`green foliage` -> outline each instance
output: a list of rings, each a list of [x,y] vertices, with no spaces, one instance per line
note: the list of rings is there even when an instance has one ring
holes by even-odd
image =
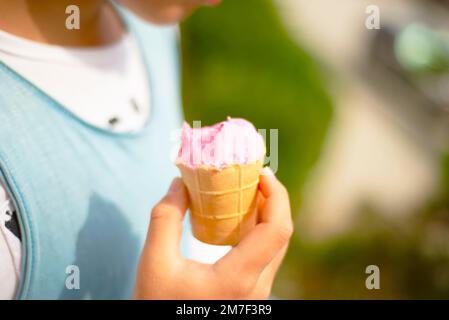
[[[442,164],[443,177],[440,192],[419,210],[409,213],[407,217],[395,218],[385,216],[374,210],[368,205],[361,207],[355,220],[349,229],[340,235],[321,240],[314,240],[308,237],[306,230],[299,231],[300,237],[293,239],[286,260],[275,285],[275,292],[283,298],[332,299],[351,299],[355,298],[370,299],[449,299],[449,206],[447,192],[447,176],[449,166],[446,156]],[[365,272],[366,267],[373,264],[380,268],[381,290],[368,290],[365,286],[365,281],[368,276]]]
[[[294,208],[299,206],[299,195],[307,173],[318,157],[332,114],[331,102],[324,89],[323,82],[311,57],[293,42],[284,29],[271,0],[226,0],[217,8],[200,10],[182,25],[183,79],[183,93],[186,121],[201,120],[203,125],[209,125],[224,120],[228,116],[245,118],[252,122],[260,129],[279,129],[279,166],[277,174],[290,191]]]

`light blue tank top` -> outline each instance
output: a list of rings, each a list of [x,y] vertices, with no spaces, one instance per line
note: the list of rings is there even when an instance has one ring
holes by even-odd
[[[0,62],[0,177],[11,195],[18,212],[22,235],[23,251],[21,279],[17,297],[24,299],[126,299],[131,297],[134,285],[136,265],[145,239],[152,207],[164,194],[172,178],[178,174],[170,159],[173,148],[173,134],[182,121],[180,102],[176,30],[172,27],[158,27],[146,24],[128,13],[123,13],[129,29],[138,40],[147,68],[152,97],[150,118],[144,129],[137,133],[119,134],[99,129],[84,122],[65,109],[42,91]],[[71,266],[78,268],[80,277],[79,289],[72,285],[67,288],[66,279],[76,274]]]

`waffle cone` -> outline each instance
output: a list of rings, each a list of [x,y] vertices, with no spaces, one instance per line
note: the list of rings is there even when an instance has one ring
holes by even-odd
[[[197,239],[203,242],[216,245],[236,245],[241,239],[257,222],[257,213],[255,209],[257,202],[257,190],[262,161],[249,164],[233,164],[220,169],[213,167],[203,166],[193,169],[181,164],[177,165],[181,172],[182,178],[188,190],[190,201],[191,222],[193,234]]]

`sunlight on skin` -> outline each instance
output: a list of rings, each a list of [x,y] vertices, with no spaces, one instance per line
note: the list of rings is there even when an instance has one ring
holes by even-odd
[[[65,9],[73,4],[73,0],[17,0],[13,1],[5,0],[0,0],[0,29],[25,39],[47,44],[69,46],[99,46],[113,43],[121,38],[125,29],[115,11],[107,0],[79,0],[76,4],[81,11],[80,22],[81,28],[77,30],[70,30],[65,27],[67,15]],[[147,21],[160,24],[171,24],[179,22],[200,6],[214,6],[220,4],[221,0],[154,0],[150,1],[134,0],[118,0],[119,3]],[[21,20],[20,24],[16,23]]]

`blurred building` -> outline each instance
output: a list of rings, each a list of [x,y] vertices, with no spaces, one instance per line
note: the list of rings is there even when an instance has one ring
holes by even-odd
[[[419,22],[441,30],[448,30],[449,15],[441,3],[448,4],[444,1],[376,0],[371,1],[359,0],[332,1],[328,0],[281,0],[277,2],[287,27],[292,36],[320,60],[327,69],[335,101],[336,113],[321,159],[312,174],[305,190],[301,216],[307,216],[308,229],[314,236],[324,236],[345,230],[360,207],[367,203],[381,213],[398,216],[406,215],[420,207],[438,188],[440,174],[439,169],[440,153],[447,148],[449,139],[449,112],[436,103],[432,92],[429,97],[405,80],[395,61],[393,43],[397,35],[408,25]],[[380,30],[369,30],[364,25],[368,16],[367,7],[374,4],[380,8]],[[437,79],[442,92],[449,94],[448,74]]]

